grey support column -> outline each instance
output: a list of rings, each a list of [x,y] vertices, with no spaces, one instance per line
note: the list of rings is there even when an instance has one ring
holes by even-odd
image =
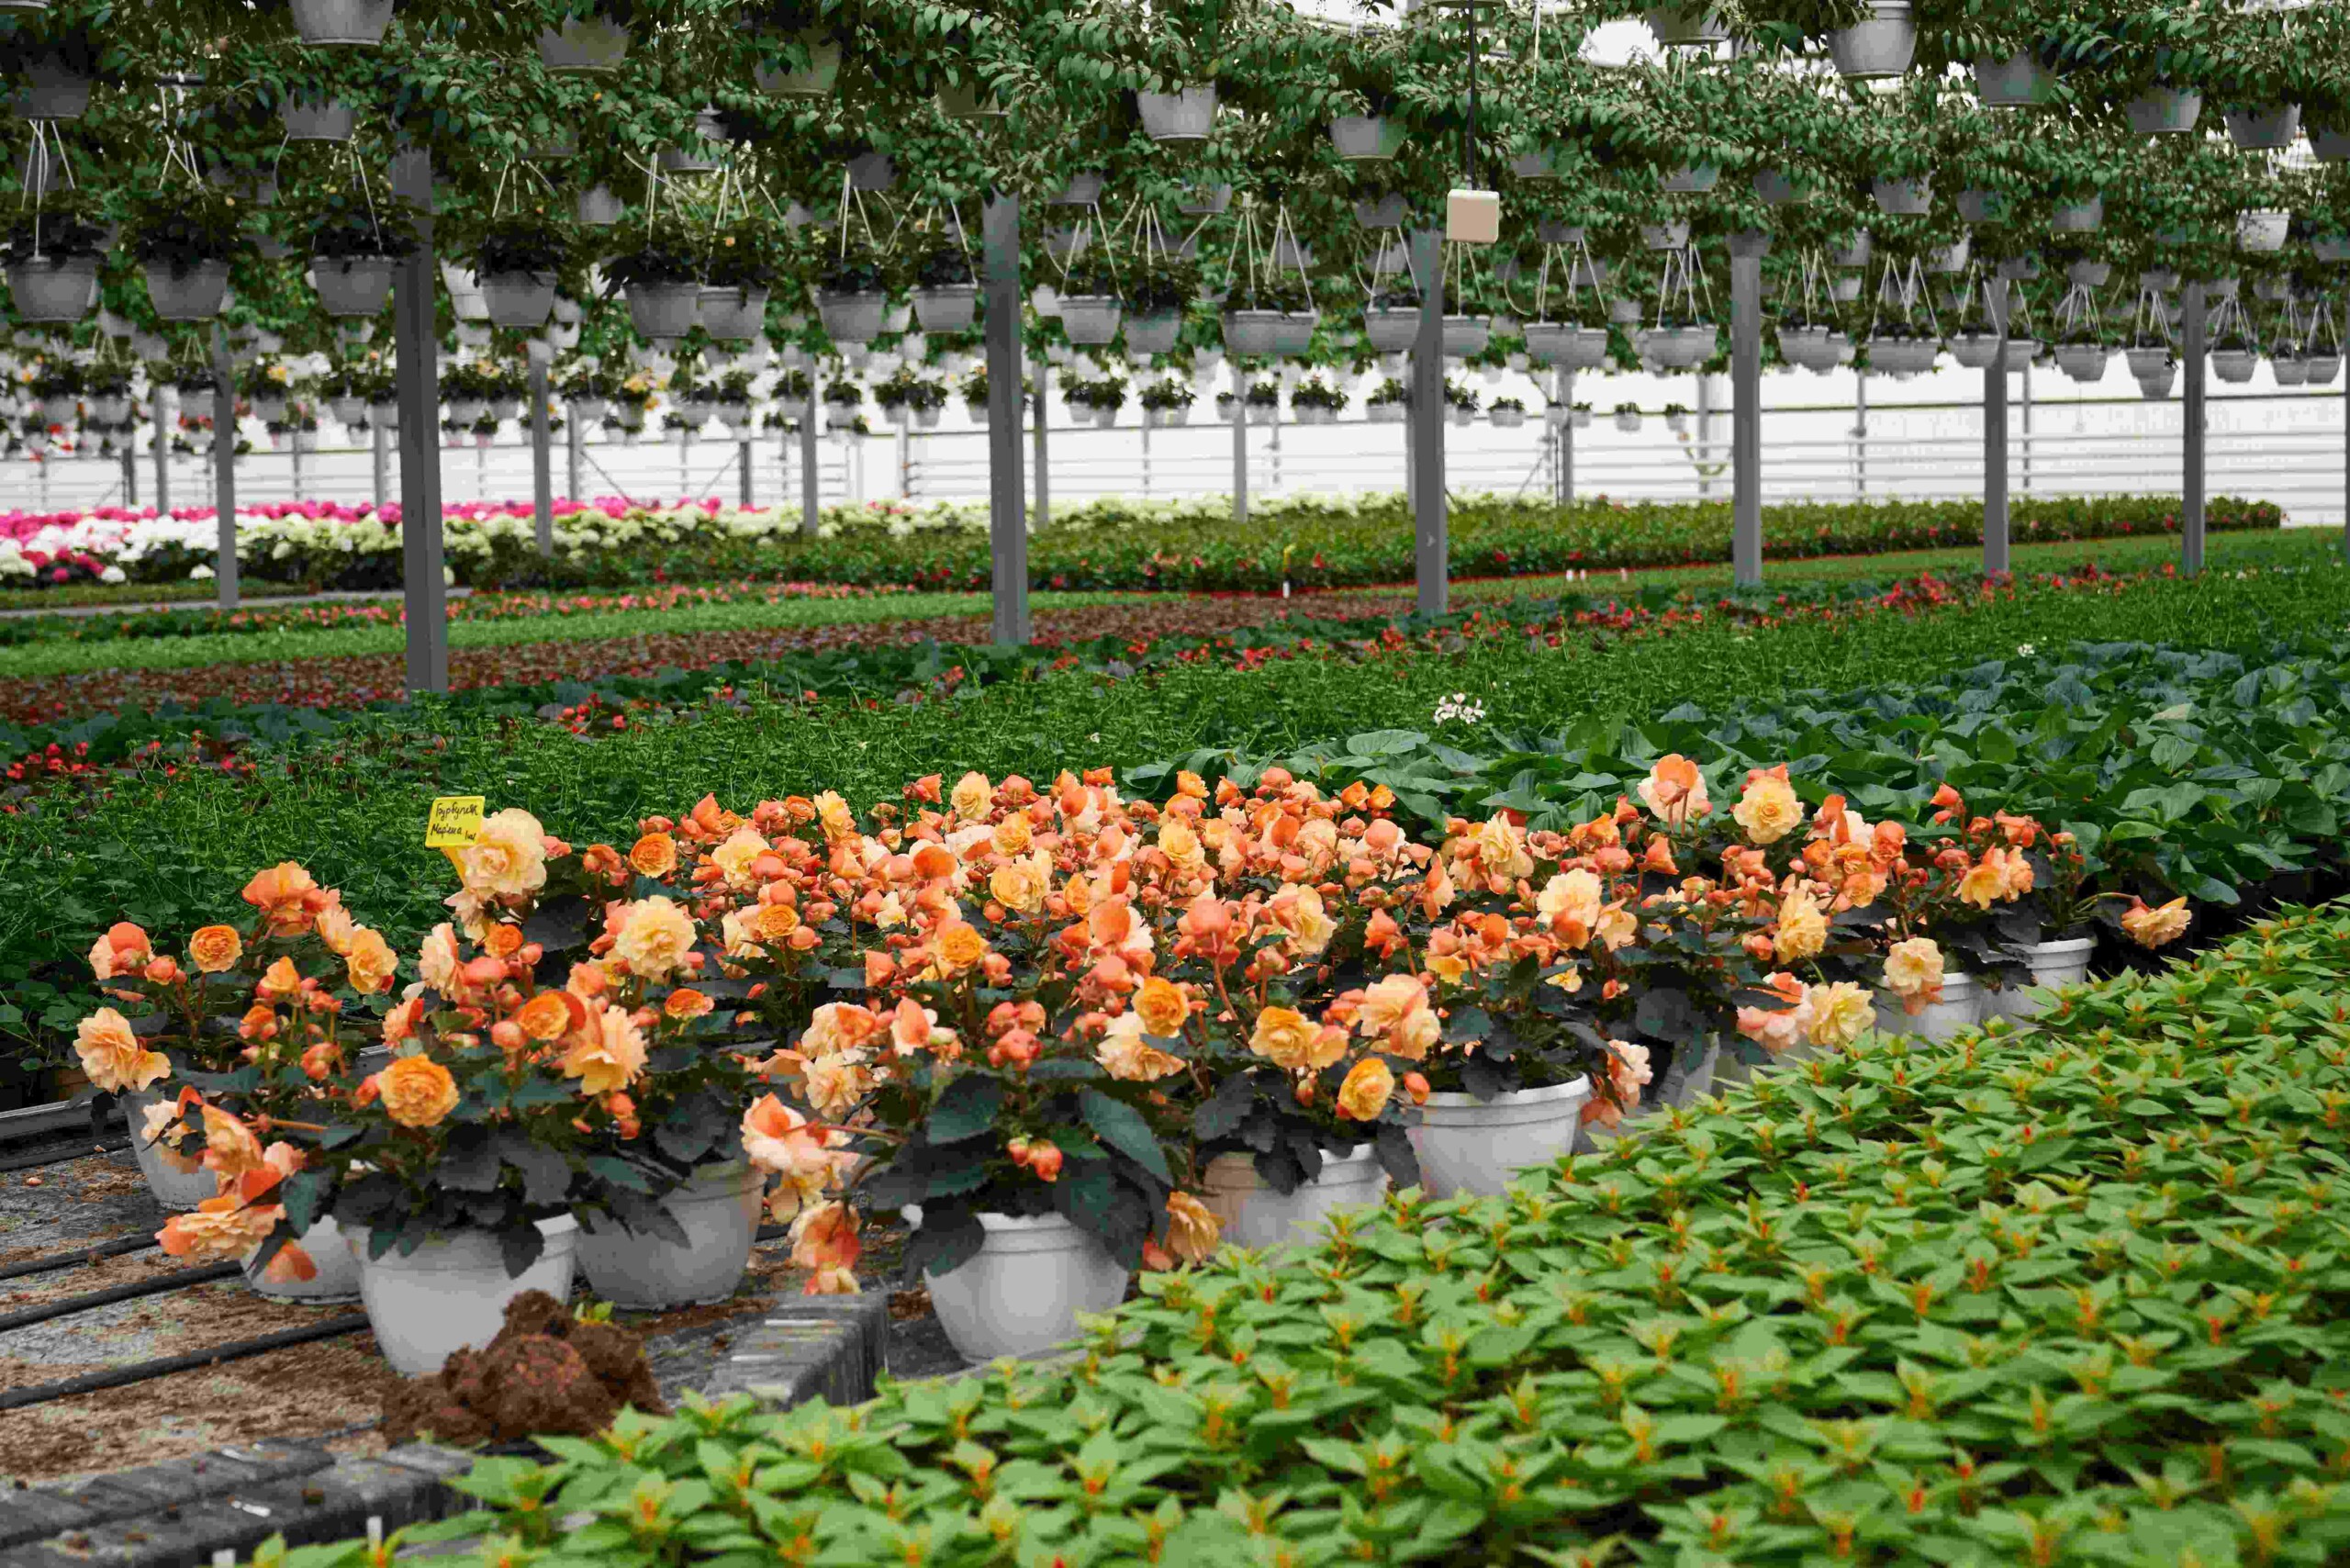
[[[439,435],[438,339],[435,317],[436,265],[432,244],[432,174],[429,152],[415,151],[395,156],[391,169],[392,189],[419,213],[414,250],[400,264],[396,284],[396,351],[398,396],[407,688],[412,692],[446,692],[449,681]]]
[[[1034,480],[1035,502],[1031,532],[1040,532],[1050,525],[1049,472],[1047,437],[1050,361],[1040,359],[1035,364],[1034,433],[1035,472]]]
[[[2183,304],[2184,422],[2182,538],[2181,570],[2189,577],[2199,575],[2204,565],[2207,409],[2206,392],[2207,366],[2205,287],[2200,281],[2186,284]]]
[[[166,402],[167,398],[175,404],[177,394],[153,379],[151,372],[151,406],[154,429],[154,454],[155,506],[159,516],[168,516],[172,509],[170,465],[173,440],[173,422]]]
[[[755,448],[753,434],[747,424],[740,437],[738,454],[740,468],[740,505],[745,511],[755,507],[755,487],[754,483]]]
[[[1236,358],[1231,364],[1234,412],[1232,438],[1233,482],[1233,515],[1235,522],[1245,522],[1248,515],[1248,431],[1247,378]]]
[[[532,460],[534,527],[538,551],[543,559],[551,560],[554,552],[551,434],[548,409],[548,367],[533,353],[531,360],[529,376],[531,400],[530,431]]]
[[[1984,371],[1984,476],[1983,570],[1986,575],[2007,574],[2010,569],[2010,526],[2009,498],[2009,443],[2007,383],[2008,310],[2005,298],[2009,285],[2005,280],[1992,279],[1984,286],[1993,297],[1991,314],[1999,330],[1994,353]]]
[[[566,496],[575,500],[581,498],[584,488],[582,447],[584,435],[576,408],[567,408],[565,430],[566,441]]]
[[[127,435],[120,457],[120,463],[126,507],[134,509],[138,507],[138,478],[135,448],[135,435]]]
[[[372,485],[374,503],[379,512],[386,507],[389,494],[389,461],[387,434],[381,420],[370,420]]]
[[[818,429],[821,387],[812,359],[809,373],[809,395],[800,420],[800,445],[802,498],[801,534],[813,538],[820,527],[820,489]]]
[[[217,605],[223,610],[235,610],[240,602],[240,575],[236,546],[235,447],[238,442],[234,365],[228,348],[224,330],[215,326],[213,360],[216,381],[214,407],[213,454],[215,476]]]
[[[1022,292],[1019,259],[1020,212],[1017,196],[1002,193],[984,202],[982,276],[990,464],[990,524],[992,573],[993,638],[998,645],[1025,645],[1032,633],[1028,599],[1025,491],[1020,441],[1023,406],[1021,334]]]
[[[1421,315],[1412,353],[1409,418],[1414,457],[1412,501],[1417,611],[1427,615],[1442,615],[1449,608],[1449,533],[1445,476],[1444,428],[1445,424],[1441,230],[1423,230],[1412,234],[1413,265],[1421,291]]]
[[[1557,432],[1558,465],[1555,483],[1555,500],[1562,508],[1572,505],[1574,494],[1574,425],[1572,410],[1574,370],[1561,367],[1556,374],[1556,400],[1563,413]]]
[[[1734,253],[1731,261],[1732,296],[1731,332],[1733,515],[1733,565],[1735,584],[1746,588],[1761,587],[1762,579],[1762,538],[1761,510],[1761,255]]]

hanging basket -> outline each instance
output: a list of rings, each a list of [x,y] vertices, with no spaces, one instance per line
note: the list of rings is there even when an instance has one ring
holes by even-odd
[[[2230,110],[2223,116],[2229,137],[2241,151],[2273,151],[2290,147],[2299,131],[2301,110],[2300,104],[2282,104],[2257,110]]]
[[[2068,282],[2091,290],[2102,288],[2111,277],[2112,266],[2110,263],[2097,260],[2082,259],[2067,263],[2066,277]]]
[[[1761,258],[1767,255],[1772,248],[1774,236],[1767,230],[1742,230],[1727,236],[1727,244],[1729,254],[1734,258]]]
[[[1641,304],[1638,299],[1616,298],[1608,301],[1608,311],[1610,321],[1618,326],[1636,327],[1642,318]]]
[[[2089,343],[2059,344],[2054,351],[2058,369],[2069,378],[2082,385],[2095,385],[2103,379],[2109,362],[2109,350],[2102,344]]]
[[[1449,357],[1465,358],[1483,353],[1490,340],[1492,324],[1489,317],[1463,314],[1447,314],[1442,318],[1441,336],[1444,353]]]
[[[915,317],[924,332],[944,333],[968,330],[977,322],[979,292],[975,284],[915,289],[911,299]]]
[[[1948,341],[1948,347],[1955,363],[1964,368],[1981,369],[1990,365],[1998,352],[1998,337],[1996,332],[1975,330],[1953,334]]]
[[[2312,239],[2310,243],[2312,255],[2321,263],[2350,263],[2350,236],[2336,235],[2328,237]]]
[[[1512,176],[1521,181],[1533,182],[1556,181],[1559,177],[1554,154],[1547,151],[1535,151],[1514,156],[1509,162],[1508,167]]]
[[[2133,377],[2142,381],[2159,375],[2166,376],[2176,364],[2175,358],[2166,347],[2134,347],[2125,351],[2125,360]]]
[[[1183,326],[1183,315],[1179,311],[1163,310],[1148,315],[1136,315],[1130,307],[1124,318],[1124,328],[1129,353],[1139,355],[1165,354],[1174,352]]]
[[[2271,360],[2272,375],[2277,386],[2297,386],[2306,384],[2310,377],[2310,364],[2306,358],[2298,354],[2279,354]]]
[[[17,118],[29,121],[77,121],[87,112],[94,83],[90,76],[71,67],[58,56],[31,57],[22,66],[22,79],[16,88],[11,106]]]
[[[1828,286],[1831,299],[1837,303],[1851,303],[1858,298],[1863,281],[1862,274],[1855,273],[1839,273],[1830,280]]]
[[[2249,253],[2274,253],[2283,249],[2289,230],[2290,215],[2288,211],[2275,209],[2255,209],[2238,213],[2236,219],[2236,243],[2239,249]]]
[[[1180,214],[1190,217],[1220,216],[1229,207],[1234,189],[1229,184],[1206,185],[1188,184],[1182,187],[1177,198],[1177,208]]]
[[[992,95],[981,100],[978,84],[972,83],[941,86],[936,92],[936,101],[943,114],[951,120],[967,121],[1006,118],[1008,111]]]
[[[881,334],[888,297],[882,293],[838,293],[821,289],[816,295],[817,310],[825,331],[836,343],[864,344]]]
[[[167,321],[205,321],[216,319],[224,306],[228,288],[229,264],[226,260],[206,260],[185,268],[151,262],[145,264],[144,272],[151,304],[159,319]]]
[[[1226,310],[1222,316],[1222,333],[1225,348],[1232,354],[1244,357],[1264,357],[1277,353],[1280,327],[1283,318],[1282,312],[1259,309]]]
[[[835,90],[842,62],[842,45],[839,39],[812,28],[799,32],[796,39],[810,58],[810,65],[800,69],[756,67],[754,73],[755,86],[764,95],[791,100],[817,100],[830,97]]]
[[[1383,161],[1393,159],[1404,142],[1404,129],[1401,123],[1383,116],[1354,116],[1334,118],[1327,130],[1340,159],[1354,162]]]
[[[708,337],[720,342],[745,342],[762,337],[769,289],[706,285],[699,293],[698,321]]]
[[[616,70],[625,62],[632,40],[629,28],[602,17],[575,17],[566,18],[558,28],[541,31],[536,43],[543,65],[552,73],[562,75],[603,74]]]
[[[1932,206],[1930,176],[1922,175],[1911,178],[1896,179],[1879,176],[1872,181],[1871,192],[1873,199],[1879,210],[1890,216],[1920,217],[1930,215]]]
[[[1731,32],[1723,12],[1702,6],[1659,6],[1648,9],[1645,19],[1661,45],[1668,47],[1688,47],[1709,46],[1728,41]]]
[[[375,317],[388,301],[397,264],[386,257],[313,257],[311,272],[313,286],[327,315],[339,319]]]
[[[1682,249],[1688,243],[1690,226],[1688,220],[1675,220],[1663,223],[1642,225],[1641,230],[1643,243],[1651,251],[1660,252]]]
[[[575,202],[575,217],[581,225],[591,227],[609,227],[619,222],[626,210],[622,200],[606,185],[599,185],[577,193]]]
[[[280,105],[281,119],[289,141],[339,143],[350,141],[354,130],[355,110],[350,104],[338,100],[288,98]]]
[[[2148,400],[2163,400],[2169,397],[2175,384],[2177,372],[2176,364],[2172,364],[2154,374],[2135,377],[2143,398]]]
[[[1667,193],[1703,194],[1714,189],[1719,179],[1719,166],[1710,163],[1683,165],[1666,174],[1661,181],[1661,188]]]
[[[2312,153],[2320,162],[2333,162],[2350,161],[2350,129],[2341,128],[2311,122],[2305,127]]]
[[[1285,357],[1301,357],[1310,351],[1312,338],[1318,320],[1318,313],[1310,311],[1301,313],[1277,312],[1272,333],[1272,353]]]
[[[2006,196],[2001,193],[1970,186],[1959,192],[1953,204],[1963,220],[1971,224],[1993,224],[2004,222],[2006,214]]]
[[[2331,385],[2341,372],[2343,364],[2343,355],[2338,353],[2311,354],[2307,360],[2308,372],[2307,380],[2309,385],[2316,386]]]
[[[2094,232],[2102,227],[2103,210],[2102,195],[2092,195],[2085,200],[2056,205],[2051,209],[2051,230],[2059,232]]]
[[[99,258],[93,256],[65,256],[11,263],[6,269],[16,317],[28,323],[63,323],[80,321],[95,305]]]
[[[1403,353],[1412,348],[1418,335],[1421,313],[1417,307],[1366,308],[1363,314],[1365,336],[1373,351],[1380,353]]]
[[[700,286],[692,280],[632,284],[624,290],[632,327],[640,335],[657,342],[683,338],[698,322]]]
[[[554,272],[488,274],[479,277],[479,288],[488,321],[499,329],[534,330],[545,325],[553,310],[557,281]]]
[[[1084,347],[1104,346],[1114,341],[1123,311],[1122,302],[1113,297],[1098,295],[1063,295],[1060,303],[1060,319],[1070,344]]]
[[[1927,271],[1939,275],[1950,275],[1961,274],[1966,270],[1971,255],[1971,236],[1964,235],[1951,245],[1935,248],[1929,252],[1926,264]]]
[[[2213,375],[2221,382],[2235,385],[2246,384],[2253,380],[2258,363],[2258,354],[2249,350],[2219,350],[2210,353],[2210,367]]]
[[[1853,27],[1831,30],[1828,35],[1829,50],[1838,73],[1848,80],[1895,77],[1908,72],[1915,53],[1918,35],[1909,0],[1864,0],[1867,16]]]
[[[2026,49],[2004,59],[1976,59],[1972,67],[1978,100],[1988,108],[2019,108],[2037,106],[2045,102],[2054,80],[2033,50]]]
[[[302,43],[316,47],[379,47],[393,16],[394,0],[290,0],[293,22]]]
[[[1407,215],[1407,199],[1400,193],[1391,193],[1374,200],[1359,200],[1354,203],[1354,212],[1360,227],[1368,231],[1393,230],[1401,228]]]
[[[2124,103],[2124,113],[2132,132],[2143,135],[2183,134],[2193,131],[2199,122],[2203,98],[2199,91],[2155,84]]]
[[[1540,243],[1572,246],[1583,243],[1586,236],[1586,229],[1583,226],[1567,224],[1556,219],[1541,219],[1537,226],[1537,237]]]
[[[1217,88],[1213,84],[1181,88],[1170,93],[1136,93],[1138,113],[1146,137],[1159,144],[1204,141],[1212,134],[1217,105]]]
[[[1798,194],[1792,178],[1785,170],[1775,167],[1767,167],[1756,170],[1749,183],[1757,198],[1768,206],[1782,206],[1796,201]]]

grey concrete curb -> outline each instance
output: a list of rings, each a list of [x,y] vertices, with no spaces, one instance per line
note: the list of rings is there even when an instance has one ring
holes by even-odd
[[[364,1537],[373,1518],[386,1530],[461,1512],[467,1501],[448,1484],[474,1469],[476,1455],[428,1444],[408,1444],[375,1458],[336,1458],[319,1443],[271,1440],[50,1487],[0,1491],[0,1568],[198,1568],[224,1550],[244,1558],[274,1534],[299,1546]],[[846,1405],[871,1397],[884,1361],[889,1319],[885,1294],[800,1298],[744,1332],[702,1391],[714,1401],[744,1392],[778,1409],[816,1398]]]

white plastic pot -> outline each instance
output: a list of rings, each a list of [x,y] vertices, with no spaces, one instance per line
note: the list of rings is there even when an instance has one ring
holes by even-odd
[[[2133,132],[2143,135],[2178,134],[2192,131],[2199,119],[2202,99],[2200,92],[2156,84],[2126,102],[2123,109]]]
[[[2095,941],[2089,937],[2076,937],[2037,944],[2027,953],[2032,977],[2030,988],[1983,989],[1980,1011],[1984,1021],[2001,1016],[2020,1022],[2037,1016],[2049,1002],[2044,991],[2080,983],[2086,978]]]
[[[1783,206],[1796,201],[1798,194],[1791,177],[1782,168],[1767,167],[1756,171],[1751,177],[1751,185],[1757,198],[1768,206]]]
[[[1461,1092],[1431,1092],[1409,1135],[1421,1166],[1423,1189],[1438,1199],[1464,1192],[1478,1195],[1498,1195],[1520,1171],[1560,1159],[1573,1148],[1583,1106],[1592,1098],[1593,1085],[1589,1077],[1579,1077],[1564,1084],[1502,1093],[1484,1101]]]
[[[1697,5],[1694,6],[1659,6],[1649,8],[1645,18],[1662,46],[1698,46],[1720,43],[1730,38],[1729,25],[1721,11]]]
[[[1982,992],[1972,976],[1945,972],[1941,1001],[1929,1003],[1917,1014],[1909,1014],[1897,996],[1881,989],[1876,994],[1874,1012],[1875,1027],[1882,1033],[1914,1035],[1933,1042],[1948,1039],[1978,1024],[1982,1008]]]
[[[1064,295],[1061,299],[1060,319],[1070,343],[1080,346],[1101,346],[1112,342],[1115,338],[1123,310],[1122,303],[1115,297]]]
[[[655,1235],[632,1233],[611,1219],[591,1218],[583,1226],[577,1240],[578,1262],[594,1294],[627,1308],[659,1309],[723,1301],[734,1294],[744,1275],[759,1225],[765,1181],[762,1173],[740,1160],[702,1170],[661,1202],[688,1235],[684,1246]]]
[[[176,1088],[167,1094],[158,1088],[130,1092],[123,1096],[135,1156],[141,1174],[158,1203],[169,1212],[190,1212],[217,1194],[218,1185],[214,1173],[199,1165],[184,1170],[168,1150],[147,1143],[142,1136],[145,1116],[150,1108],[176,1099]]]
[[[682,338],[698,323],[701,286],[689,280],[671,283],[630,285],[624,291],[632,326],[639,334],[655,342]]]
[[[571,1294],[578,1229],[568,1215],[537,1222],[545,1242],[538,1260],[518,1276],[509,1276],[498,1238],[490,1232],[471,1230],[431,1237],[406,1257],[395,1247],[379,1258],[367,1257],[369,1232],[349,1232],[347,1238],[359,1264],[361,1295],[379,1348],[395,1372],[410,1378],[437,1373],[454,1350],[485,1348],[501,1328],[506,1306],[525,1292],[543,1291],[561,1303]]]
[[[1954,200],[1954,206],[1962,219],[1970,223],[1980,224],[1998,221],[2004,217],[2005,198],[2000,193],[1977,187],[1967,187],[1960,191]]]
[[[2313,154],[2320,162],[2330,162],[2350,161],[2350,128],[2311,123],[2305,127]]]
[[[557,284],[556,274],[549,272],[482,274],[477,281],[490,322],[498,328],[534,330],[545,325],[552,313]]]
[[[244,1265],[247,1283],[257,1294],[275,1300],[310,1304],[341,1303],[361,1299],[361,1264],[333,1216],[321,1215],[297,1239],[317,1270],[311,1280],[268,1280],[254,1262],[255,1254],[249,1254]]]
[[[1336,118],[1329,125],[1329,135],[1340,159],[1350,161],[1382,161],[1393,158],[1404,140],[1404,129],[1401,122],[1375,115]]]
[[[826,332],[835,342],[855,344],[868,342],[881,332],[888,297],[879,293],[838,294],[821,290],[817,297],[818,313]]]
[[[2247,384],[2253,379],[2258,364],[2258,354],[2247,350],[2215,350],[2210,353],[2210,364],[2213,375],[2221,382],[2236,385]]]
[[[292,19],[302,42],[314,46],[379,47],[392,17],[395,0],[291,0]]]
[[[2245,151],[2278,150],[2290,146],[2299,132],[2301,110],[2300,104],[2281,104],[2259,110],[2230,110],[2223,116],[2229,135],[2238,149]]]
[[[1673,1061],[1661,1084],[1653,1085],[1645,1096],[1647,1102],[1659,1106],[1684,1106],[1712,1092],[1720,1048],[1718,1040],[1708,1036],[1703,1052],[1693,1055],[1686,1048],[1675,1048]]]
[[[1205,140],[1212,131],[1217,105],[1217,91],[1214,84],[1187,87],[1169,93],[1136,93],[1138,114],[1146,135],[1155,142],[1172,143]]]
[[[1838,74],[1851,80],[1897,76],[1908,71],[1918,40],[1909,0],[1866,0],[1866,17],[1853,27],[1830,30],[1827,40]]]
[[[381,311],[388,301],[397,264],[386,257],[313,257],[310,278],[322,308],[332,319],[371,319]]]
[[[1443,352],[1449,356],[1466,358],[1483,352],[1490,339],[1491,328],[1490,318],[1462,314],[1447,314],[1442,318],[1441,331]]]
[[[1382,230],[1400,228],[1407,215],[1407,203],[1401,193],[1391,193],[1375,200],[1357,200],[1354,205],[1354,211],[1360,228],[1368,230]]]
[[[2054,205],[2051,211],[2051,229],[2060,232],[2089,232],[2101,228],[2103,214],[2102,195],[2093,195],[2084,201]]]
[[[2290,211],[2273,209],[2257,209],[2239,212],[2236,221],[2236,241],[2239,249],[2251,253],[2272,253],[2282,249],[2287,240],[2290,219]]]
[[[609,227],[618,222],[624,211],[624,202],[607,186],[599,185],[579,192],[575,200],[575,217],[581,225],[592,227]]]
[[[1670,193],[1700,194],[1711,191],[1718,182],[1719,170],[1717,164],[1706,163],[1681,166],[1668,173],[1661,182],[1662,190]]]
[[[12,263],[6,269],[16,316],[26,322],[51,323],[78,321],[90,311],[95,297],[98,258],[92,256],[68,256]]]
[[[805,69],[769,69],[763,66],[754,69],[755,86],[764,95],[789,99],[822,99],[834,93],[842,64],[842,46],[840,40],[815,28],[807,28],[797,36],[811,62]]]
[[[1881,211],[1893,216],[1923,216],[1930,213],[1932,201],[1930,175],[1899,179],[1880,177],[1872,181],[1872,198]]]
[[[217,319],[226,300],[229,263],[224,260],[208,260],[181,271],[159,263],[147,263],[144,271],[151,301],[158,317],[164,321],[203,321]]]
[[[541,31],[537,44],[543,65],[553,74],[589,74],[608,73],[619,68],[626,60],[632,39],[628,28],[599,17],[567,17],[558,28]]]
[[[1179,311],[1162,311],[1140,317],[1130,313],[1124,317],[1124,329],[1129,353],[1142,355],[1161,354],[1172,352],[1181,334],[1183,319]]]
[[[743,342],[762,337],[769,292],[767,288],[743,288],[722,286],[704,286],[699,294],[698,319],[708,337],[722,342]]]
[[[1030,1357],[1072,1342],[1079,1334],[1078,1316],[1109,1312],[1124,1299],[1129,1276],[1095,1238],[1057,1215],[1021,1219],[993,1213],[978,1216],[987,1235],[980,1252],[946,1274],[924,1271],[933,1306],[951,1344],[968,1361],[978,1363],[1006,1356]]]
[[[1640,230],[1644,246],[1649,250],[1660,252],[1681,249],[1688,243],[1690,226],[1686,220],[1676,220],[1662,223],[1642,225]]]
[[[289,141],[340,143],[349,141],[354,130],[355,111],[350,104],[335,99],[288,98],[281,104],[280,116]]]
[[[1254,1249],[1315,1242],[1331,1214],[1379,1204],[1389,1182],[1371,1144],[1365,1142],[1342,1156],[1326,1157],[1319,1173],[1286,1196],[1261,1181],[1249,1154],[1221,1153],[1209,1160],[1203,1173],[1203,1202],[1222,1223],[1222,1240],[1236,1246]]]
[[[2035,106],[2044,102],[2053,84],[2053,77],[2033,50],[2026,49],[2004,59],[1979,58],[1972,65],[1978,100],[1986,106],[2009,108]]]
[[[36,55],[25,61],[13,100],[13,109],[18,118],[36,121],[76,121],[87,112],[95,79],[53,55]]]

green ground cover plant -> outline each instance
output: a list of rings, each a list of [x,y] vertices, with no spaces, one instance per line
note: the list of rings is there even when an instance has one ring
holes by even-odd
[[[969,768],[1048,779],[1064,767],[1099,761],[1133,766],[1200,753],[1260,758],[1344,748],[1331,738],[1393,730],[1466,690],[1485,711],[1483,725],[1437,736],[1473,758],[1484,735],[1551,734],[1577,714],[1650,719],[1684,705],[1750,711],[1788,692],[1861,689],[2000,658],[2010,661],[2015,690],[2031,699],[2066,655],[2047,639],[2051,624],[2101,642],[2140,636],[2184,649],[2225,649],[2265,663],[2273,645],[2333,637],[2350,603],[2350,573],[2332,567],[2078,590],[2035,588],[1962,600],[1930,614],[1796,620],[1760,630],[1722,616],[1689,621],[1667,635],[1594,630],[1551,644],[1472,616],[1385,652],[1267,658],[1247,666],[1177,662],[1137,677],[1122,649],[1091,652],[1062,669],[1024,666],[1017,679],[947,681],[953,659],[988,653],[930,651],[927,674],[879,664],[839,675],[841,695],[813,704],[753,687],[641,712],[623,728],[552,723],[532,706],[437,702],[357,715],[339,723],[299,710],[244,718],[253,743],[225,757],[188,751],[84,792],[50,790],[0,803],[0,855],[17,895],[0,908],[0,1035],[22,1055],[51,1052],[88,985],[83,955],[108,922],[129,918],[152,930],[189,928],[232,898],[254,867],[297,857],[405,945],[445,914],[417,869],[430,801],[446,793],[534,802],[550,830],[579,843],[630,836],[638,819],[708,791],[733,801],[834,789],[857,802],[892,796],[908,778]],[[88,725],[95,741],[141,745],[168,732],[152,722]],[[1363,755],[1363,772],[1389,761]]]
[[[2350,1196],[2340,1128],[2350,1092],[2350,915],[2294,910],[2188,966],[2073,991],[2040,1025],[1933,1043],[1874,1036],[1688,1109],[1662,1111],[1606,1149],[1527,1174],[1505,1197],[1431,1202],[1411,1188],[1279,1262],[1247,1254],[1142,1280],[1141,1296],[1099,1325],[1073,1361],[885,1387],[867,1406],[764,1410],[748,1395],[658,1418],[628,1414],[602,1439],[544,1439],[545,1459],[485,1458],[462,1486],[480,1506],[417,1536],[476,1540],[460,1556],[480,1563],[691,1565],[741,1562],[1445,1564],[2060,1565],[2325,1564],[2349,1553],[2350,1282],[2338,1214]],[[357,1568],[369,1549],[360,1542],[260,1554],[281,1568]]]

